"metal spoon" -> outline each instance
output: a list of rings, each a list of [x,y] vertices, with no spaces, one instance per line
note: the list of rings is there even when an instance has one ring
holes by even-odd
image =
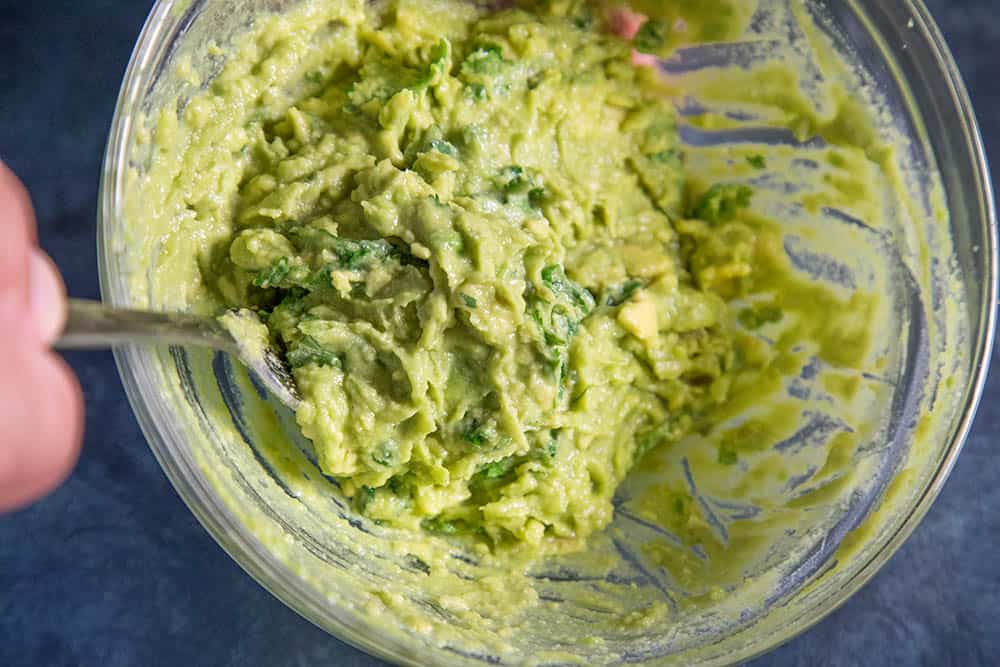
[[[55,345],[59,349],[100,349],[128,343],[145,343],[198,346],[212,348],[231,354],[246,366],[269,392],[283,404],[294,410],[301,401],[294,379],[286,362],[274,348],[250,345],[235,336],[215,318],[176,313],[163,313],[113,308],[96,301],[69,299],[68,316],[65,329]],[[242,317],[246,311],[237,314]]]

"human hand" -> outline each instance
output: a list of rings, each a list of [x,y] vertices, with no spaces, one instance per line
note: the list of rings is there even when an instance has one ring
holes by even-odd
[[[17,509],[43,496],[64,480],[77,460],[82,436],[83,414],[81,389],[71,370],[49,347],[63,327],[66,315],[66,297],[63,282],[52,260],[37,246],[34,212],[28,193],[18,178],[0,162],[0,338],[3,342],[0,372],[0,512]]]

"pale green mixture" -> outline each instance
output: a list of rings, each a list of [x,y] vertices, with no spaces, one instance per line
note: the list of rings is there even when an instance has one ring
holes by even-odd
[[[899,167],[909,156],[845,66],[803,2],[717,0],[631,3],[654,21],[582,1],[548,0],[494,13],[454,0],[306,0],[211,43],[190,39],[149,106],[153,126],[137,122],[122,255],[131,259],[129,305],[212,314],[250,308],[266,325],[246,333],[256,346],[269,341],[287,356],[305,401],[296,422],[256,395],[244,374],[231,373],[237,392],[221,391],[219,358],[155,350],[158,387],[212,496],[273,559],[382,642],[392,637],[528,664],[614,664],[669,637],[674,646],[721,650],[714,640],[759,614],[791,571],[818,549],[860,491],[876,479],[906,336],[881,238],[912,238],[918,282],[926,287],[929,263],[926,216],[908,196]],[[739,65],[656,71],[638,51],[668,55],[679,46],[738,41]],[[847,539],[826,582],[839,589],[874,539]],[[900,507],[919,484],[900,481],[886,491],[887,506]],[[777,633],[800,622],[802,605],[769,616]],[[680,144],[676,104],[686,107]],[[732,45],[706,47],[713,58]],[[691,65],[684,51],[671,62]]]
[[[263,108],[245,127],[246,140],[232,159],[243,175],[231,214],[232,232],[203,272],[227,306],[254,308],[286,355],[304,400],[296,415],[324,473],[338,479],[358,510],[377,521],[447,534],[475,533],[495,544],[548,545],[583,538],[610,522],[614,490],[647,449],[687,435],[709,407],[725,401],[735,357],[724,299],[738,295],[751,271],[755,234],[738,219],[753,194],[746,186],[721,184],[685,202],[683,165],[672,104],[658,87],[658,73],[631,64],[631,44],[607,33],[601,18],[579,3],[543,3],[536,7],[485,14],[454,5],[456,20],[431,36],[418,34],[411,14],[390,7],[364,24],[341,27],[323,43],[324,62],[297,82],[308,94],[278,115]],[[246,85],[236,80],[215,83],[218,96]],[[766,309],[755,318],[781,318],[780,310]],[[637,36],[644,46],[656,37],[649,29]]]

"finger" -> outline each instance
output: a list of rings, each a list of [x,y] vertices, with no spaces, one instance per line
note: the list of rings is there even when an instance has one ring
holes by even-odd
[[[0,322],[7,330],[10,336],[19,337],[31,330],[22,327],[28,302],[28,290],[30,249],[35,243],[35,224],[33,208],[27,193],[20,180],[0,162],[0,237],[4,240],[0,245]]]
[[[5,212],[1,215],[10,215],[12,220],[19,220],[24,227],[25,237],[28,242],[37,243],[37,238],[34,209],[28,191],[18,177],[0,159],[0,211]]]
[[[52,344],[59,336],[64,328],[67,316],[67,302],[65,286],[61,276],[52,260],[42,251],[34,249],[29,262],[29,305],[35,329],[36,340],[43,345]]]
[[[623,7],[619,7],[612,10],[608,16],[608,24],[611,32],[627,40],[633,39],[647,19],[645,15],[634,12],[627,8]]]
[[[62,359],[50,352],[26,351],[11,358],[11,372],[0,385],[0,400],[5,408],[0,415],[0,512],[17,509],[42,497],[56,487],[69,475],[79,455],[83,423],[83,407],[81,391],[76,378]]]

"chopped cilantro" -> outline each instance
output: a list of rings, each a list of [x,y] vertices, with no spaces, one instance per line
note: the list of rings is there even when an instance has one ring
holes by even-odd
[[[421,526],[425,531],[445,535],[454,535],[459,531],[458,526],[452,521],[447,520],[440,517],[435,517],[426,519],[421,522]]]
[[[288,363],[292,368],[296,368],[312,364],[319,366],[331,366],[335,367],[340,365],[340,359],[335,353],[322,346],[316,339],[308,335],[303,335],[291,348],[286,355]]]
[[[550,432],[550,439],[545,445],[544,452],[545,456],[550,460],[554,459],[557,455],[559,446],[558,439],[561,431],[557,429]]]
[[[655,162],[662,164],[675,165],[680,162],[680,153],[678,149],[668,149],[648,155],[649,159]]]
[[[668,28],[666,24],[660,21],[650,19],[643,23],[636,34],[633,40],[633,44],[636,49],[642,53],[655,54],[665,45],[668,32]]]
[[[498,479],[503,477],[514,467],[514,461],[513,457],[508,457],[499,461],[489,463],[480,468],[479,473],[488,479]]]
[[[354,270],[365,267],[375,261],[387,259],[393,253],[393,247],[385,240],[365,240],[355,241],[341,238],[335,250],[339,262],[345,268]]]
[[[339,237],[324,230],[306,227],[297,227],[290,232],[298,239],[297,244],[303,247],[318,247],[332,252],[336,257],[336,262],[321,269],[313,275],[310,281],[320,287],[329,287],[329,273],[338,268],[352,270],[368,269],[373,264],[395,258],[400,258],[401,250],[385,239],[358,240]]]
[[[291,270],[291,266],[288,257],[281,257],[273,263],[271,267],[259,273],[253,282],[254,286],[265,288],[276,287],[287,277]]]
[[[314,70],[309,72],[305,76],[305,80],[313,84],[318,85],[322,84],[324,81],[324,75],[322,70]]]
[[[389,466],[394,464],[398,451],[398,446],[396,442],[392,440],[387,440],[382,442],[379,446],[374,449],[371,455],[373,461],[380,465]]]
[[[747,163],[752,167],[756,169],[762,169],[766,168],[766,160],[764,156],[760,154],[756,154],[754,155],[750,155],[746,157]]]
[[[546,455],[550,459],[554,459],[558,452],[558,443],[556,440],[552,440],[547,443],[545,450]]]
[[[309,289],[316,290],[332,287],[331,274],[335,267],[328,264],[315,272],[309,277],[308,284]]]
[[[491,423],[486,423],[481,419],[467,415],[462,421],[459,426],[461,438],[466,442],[477,448],[481,448],[490,444],[496,439],[497,435],[495,428]]]
[[[587,289],[579,285],[567,277],[562,266],[558,265],[551,265],[544,268],[541,272],[541,277],[544,283],[555,293],[568,296],[575,305],[587,312],[591,310],[595,304],[594,298]]]
[[[463,437],[466,441],[476,447],[483,447],[491,441],[491,433],[488,429],[480,427],[465,433]]]
[[[759,304],[752,307],[741,310],[738,315],[738,319],[741,324],[748,329],[754,330],[759,328],[768,323],[772,323],[780,321],[783,316],[783,312],[779,307],[768,304]]]
[[[495,43],[485,42],[479,44],[469,55],[462,64],[462,72],[469,74],[493,75],[498,73],[506,61],[504,60],[502,47]]]
[[[612,307],[620,305],[626,301],[637,291],[643,286],[643,282],[635,279],[631,279],[620,286],[606,290],[603,301],[606,305]]]
[[[739,457],[736,451],[722,448],[720,448],[718,452],[718,463],[724,465],[732,465],[738,462]]]
[[[442,39],[431,49],[429,66],[425,73],[417,79],[415,83],[409,87],[418,91],[437,82],[447,71],[449,64],[451,52],[451,43],[446,39]]]
[[[467,84],[465,87],[465,92],[467,96],[476,101],[481,101],[487,99],[487,92],[485,86],[478,84]]]
[[[394,494],[398,494],[403,487],[404,482],[398,477],[394,476],[389,479],[386,485],[389,490]]]
[[[367,486],[362,486],[360,490],[354,495],[354,501],[358,511],[363,513],[375,498],[376,492],[374,488]]]
[[[523,168],[517,165],[512,165],[502,169],[500,173],[500,178],[501,188],[506,192],[512,192],[519,189],[528,183]]]
[[[528,199],[529,203],[532,207],[539,208],[545,201],[548,195],[544,187],[535,187],[528,191]]]
[[[323,268],[316,272],[310,281],[314,287],[330,287],[330,275],[334,269],[360,270],[369,268],[375,263],[387,260],[397,254],[397,249],[385,240],[354,240],[337,238],[333,245],[333,250],[337,258],[336,262]]]
[[[722,223],[730,221],[736,217],[738,211],[749,206],[753,195],[753,190],[748,186],[741,184],[716,184],[700,197],[693,209],[693,217],[711,223]]]
[[[473,309],[477,308],[477,300],[473,297],[465,293],[461,293],[460,295],[463,301],[468,308]]]

